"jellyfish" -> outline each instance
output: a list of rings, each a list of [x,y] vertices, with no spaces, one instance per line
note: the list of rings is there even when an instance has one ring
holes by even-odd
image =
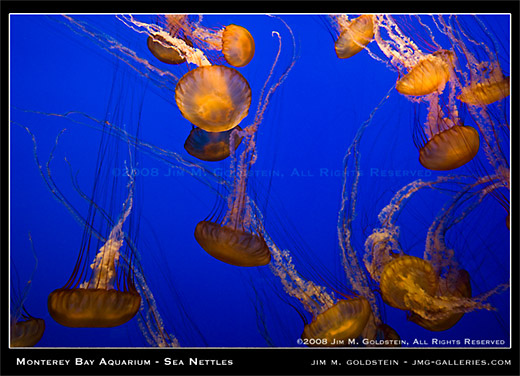
[[[380,51],[384,54],[386,58],[381,58],[374,52],[369,50],[369,55],[379,61],[383,61],[394,70],[401,72],[406,71],[406,74],[397,80],[396,89],[399,93],[407,96],[418,97],[437,92],[442,92],[446,84],[452,76],[454,52],[444,49],[438,44],[430,33],[431,40],[428,47],[436,49],[430,53],[423,51],[412,38],[406,35],[396,21],[392,15],[377,15],[372,18],[374,26],[374,39]]]
[[[150,35],[147,40],[147,44],[148,48],[153,55],[159,60],[164,63],[173,65],[177,65],[186,62],[186,58],[173,48],[163,46],[168,42],[159,34],[154,36]],[[191,44],[186,42],[187,46]]]
[[[501,100],[509,95],[510,91],[510,81],[509,77],[503,77],[499,71],[500,76],[495,80],[490,78],[483,82],[472,83],[471,85],[461,89],[461,93],[457,97],[460,101],[470,105],[485,106]]]
[[[121,229],[128,220],[134,206],[134,191],[136,171],[125,168],[129,180],[127,187],[129,192],[118,221],[113,227],[107,241],[100,232],[92,228],[91,232],[93,236],[105,242],[91,266],[92,271],[90,279],[81,284],[76,288],[54,290],[49,297],[49,311],[54,319],[63,325],[71,327],[110,327],[119,325],[136,315],[139,328],[148,344],[155,347],[180,347],[179,341],[174,334],[167,329],[141,265],[136,246],[137,239],[135,230],[132,239]],[[35,158],[45,182],[57,200],[65,206],[87,231],[92,226],[87,219],[83,218],[62,194],[51,175],[50,162],[53,158],[54,149],[51,153],[46,170],[42,169],[37,154],[35,137],[29,129],[24,128],[33,138]],[[119,129],[105,120],[98,120],[87,116],[90,120],[94,120],[99,126],[98,131],[120,139],[129,144],[131,142],[143,148],[142,144],[123,129]],[[112,223],[110,215],[84,194],[74,181],[75,188],[81,196],[100,212],[103,218]],[[201,333],[191,322],[190,333]],[[120,247],[124,242],[129,251],[123,252]],[[66,302],[59,302],[60,299],[70,299]],[[186,314],[185,309],[180,309],[181,314]],[[75,278],[79,284],[81,276]],[[161,282],[168,281],[167,275]],[[77,122],[83,126],[92,126]],[[97,286],[91,286],[98,280]],[[55,142],[57,146],[60,135]],[[122,289],[118,285],[125,285]],[[122,282],[118,283],[119,278]]]
[[[251,102],[251,90],[245,78],[235,69],[223,66],[206,66],[194,69],[183,76],[177,84],[175,92],[176,103],[183,116],[196,126],[208,132],[221,132],[229,130],[235,127],[247,116]]]
[[[396,90],[401,94],[413,96],[423,96],[438,91],[442,91],[446,83],[449,81],[451,73],[450,64],[452,63],[453,55],[451,51],[441,50],[429,55],[424,56],[416,65],[414,65],[406,75],[397,81],[396,86]]]
[[[362,15],[350,21],[347,19],[346,15],[338,15],[334,17],[340,34],[335,43],[335,50],[338,57],[342,59],[350,58],[364,49],[364,48],[373,38],[374,33],[373,28],[373,15]]]
[[[21,321],[11,321],[10,346],[13,347],[33,347],[39,342],[42,337],[45,330],[45,322],[43,319],[32,317],[27,312],[21,315]]]
[[[417,257],[404,255],[386,264],[380,277],[380,284],[381,294],[385,303],[393,307],[405,310],[410,309],[412,304],[424,298],[420,296],[417,297],[412,294],[419,294],[434,295],[438,287],[438,277],[434,272],[432,266],[426,261]]]
[[[166,15],[166,22],[170,25],[170,29],[176,32],[181,32],[203,50],[208,51],[221,51],[227,63],[235,67],[244,67],[251,61],[254,56],[255,50],[255,44],[254,39],[248,30],[241,26],[233,24],[228,25],[221,29],[215,30],[201,25],[202,17],[200,15],[198,21],[191,21],[188,16]]]
[[[364,330],[372,314],[372,310],[368,301],[364,297],[353,294],[346,295],[342,298],[337,298],[334,293],[310,280],[303,278],[297,271],[288,250],[281,250],[266,232],[262,229],[264,237],[273,256],[273,261],[270,266],[272,271],[280,280],[286,293],[290,296],[299,300],[306,311],[312,314],[312,319],[310,323],[306,323],[301,338],[307,346],[338,346],[342,347],[349,346]]]
[[[445,204],[444,208],[430,226],[425,243],[424,258],[408,255],[399,247],[399,232],[394,222],[408,200],[421,189],[433,188],[457,177],[440,177],[435,181],[428,182],[418,181],[410,183],[399,191],[392,200],[380,213],[379,219],[383,227],[374,230],[365,243],[366,251],[364,261],[373,279],[378,281],[383,301],[393,307],[410,312],[410,320],[432,331],[446,330],[457,323],[464,313],[479,309],[492,310],[491,304],[484,302],[492,295],[503,291],[507,284],[498,286],[479,296],[472,297],[469,273],[460,267],[456,261],[454,251],[447,248],[444,241],[444,234],[453,223],[457,223],[469,214],[480,202],[473,202],[463,210],[459,217],[453,218],[453,213],[466,201],[462,199],[471,187],[485,183],[483,181],[468,186]]]
[[[222,36],[222,52],[227,62],[234,67],[244,67],[251,61],[254,56],[255,48],[254,40],[249,31],[245,28],[241,26],[230,24],[223,29]]]
[[[131,212],[133,203],[133,182],[131,177],[128,187],[129,191],[128,196],[124,204],[124,208],[118,221],[112,229],[105,244],[100,248],[90,267],[92,271],[91,277],[80,284],[77,278],[82,276],[77,265],[68,282],[62,288],[52,291],[48,298],[48,310],[53,319],[64,326],[75,327],[112,327],[122,325],[134,317],[141,305],[141,297],[137,292],[133,281],[130,272],[125,273],[122,268],[118,272],[118,264],[120,260],[120,250],[123,245],[124,234],[122,228],[124,223]],[[122,283],[118,282],[122,279]]]
[[[344,341],[350,338],[356,338],[361,334],[367,323],[370,316],[371,310],[370,306],[367,300],[361,297],[348,300],[340,300],[334,305],[313,319],[313,321],[305,326],[302,336],[302,339],[309,341],[316,340],[318,344],[321,342],[327,345],[336,344],[344,345]]]
[[[260,94],[260,98],[254,121],[241,131],[237,129],[233,130],[229,138],[230,142],[229,149],[233,152],[235,148],[235,140],[239,137],[244,137],[245,148],[238,157],[233,153],[230,163],[231,167],[230,175],[233,179],[231,191],[227,199],[225,213],[223,217],[217,212],[197,224],[194,235],[200,246],[211,255],[219,260],[232,265],[246,267],[263,266],[269,264],[271,256],[268,246],[259,232],[251,205],[251,201],[247,193],[247,183],[250,169],[256,160],[256,143],[255,138],[258,128],[261,123],[270,98],[278,87],[283,83],[295,62],[295,56],[286,70],[264,95],[265,90],[277,65],[282,46],[279,33],[273,31],[273,36],[277,36],[279,40],[278,52]],[[190,73],[200,72],[200,79],[204,80],[201,84],[210,91],[215,90],[208,83],[218,82],[211,78],[213,72],[220,76],[221,72],[236,72],[235,69],[217,66],[198,68]],[[182,87],[194,85],[183,84],[184,77],[179,83],[176,93],[177,98],[182,97]],[[205,75],[207,68],[211,68],[209,76]],[[217,105],[224,102],[219,97]],[[249,108],[250,98],[250,93],[247,100]],[[198,126],[204,129],[199,123],[193,122]],[[242,87],[242,83],[236,86]],[[220,129],[212,129],[213,132]],[[247,82],[242,80],[248,87]]]
[[[458,112],[456,108],[450,109],[447,117],[439,105],[439,97],[434,94],[429,97],[429,108],[426,122],[421,140],[417,141],[419,148],[419,162],[426,168],[433,170],[439,170],[443,171],[456,169],[468,163],[477,155],[480,145],[480,139],[478,131],[473,127],[466,125],[462,125],[457,117]],[[423,141],[427,138],[427,142]]]
[[[439,283],[439,288],[441,296],[446,296],[448,297],[453,296],[457,298],[472,298],[472,293],[469,273],[466,270],[462,269],[458,271],[458,275],[454,283],[448,285],[447,280],[443,283]],[[442,318],[430,320],[422,317],[412,312],[410,315],[409,320],[431,331],[443,331],[452,327],[463,317],[464,313],[460,312],[451,313],[448,315]]]
[[[233,129],[221,132],[207,132],[200,128],[194,127],[185,142],[184,147],[189,154],[203,161],[220,161],[225,159],[230,156],[229,139],[233,131]],[[241,139],[239,139],[235,131],[233,143],[235,145],[235,149],[240,145]],[[236,129],[241,132],[241,128],[237,125]]]
[[[43,335],[45,330],[45,322],[42,318],[37,318],[29,314],[24,304],[27,299],[32,280],[36,271],[38,262],[34,249],[31,235],[29,233],[29,238],[33,255],[36,261],[32,274],[21,293],[17,295],[16,291],[12,291],[11,296],[12,301],[10,309],[10,347],[33,347],[39,342]]]
[[[194,236],[201,247],[212,256],[219,260],[232,265],[246,267],[250,267],[267,265],[271,259],[271,255],[265,242],[260,236],[248,232],[237,224],[233,226],[224,226],[214,222],[205,220],[198,223],[196,227]]]

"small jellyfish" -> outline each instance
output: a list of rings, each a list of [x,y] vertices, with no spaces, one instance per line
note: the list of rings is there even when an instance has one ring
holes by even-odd
[[[409,72],[396,83],[396,90],[403,95],[416,96],[423,96],[437,91],[441,92],[450,78],[451,74],[451,65],[453,57],[453,52],[445,50],[440,50],[421,59],[416,65],[411,68]]]
[[[302,339],[313,340],[318,340],[315,345],[322,346],[345,346],[345,340],[356,338],[361,334],[366,325],[371,314],[371,308],[369,302],[363,297],[346,300],[340,300],[330,308],[325,311],[314,318],[312,322],[306,325],[302,335]],[[314,343],[310,340],[309,343]]]
[[[393,307],[398,309],[407,310],[412,308],[412,302],[420,301],[423,295],[435,295],[439,282],[433,268],[429,262],[417,257],[404,255],[393,260],[385,266],[381,275],[380,284],[381,294],[384,302]],[[415,297],[411,296],[418,295]]]
[[[238,125],[237,127],[227,131],[219,132],[208,132],[200,128],[194,127],[186,140],[184,146],[185,150],[191,155],[203,161],[220,161],[226,159],[230,154],[230,137],[234,129],[241,130],[241,129]],[[240,145],[242,138],[237,135],[237,133],[234,133],[233,138],[233,144],[235,145],[235,149]]]
[[[469,86],[462,88],[461,94],[456,98],[469,105],[484,106],[494,103],[510,95],[510,77],[506,77],[495,81],[487,80],[483,82],[474,83]]]
[[[223,66],[206,66],[196,68],[183,76],[179,81],[176,87],[175,94],[176,104],[185,118],[198,127],[209,132],[220,132],[230,130],[236,126],[247,116],[251,102],[251,89],[244,77],[235,69]]]
[[[227,62],[234,67],[245,67],[252,59],[255,52],[255,43],[253,38],[248,30],[241,26],[231,24],[226,26],[222,34],[222,52]]]
[[[202,221],[197,224],[195,231],[195,238],[201,247],[212,256],[219,260],[232,265],[246,267],[262,266],[269,264],[271,257],[270,252],[263,238],[259,236],[245,231],[241,229],[227,226],[223,226],[218,223],[207,221]]]
[[[424,167],[433,170],[451,170],[462,166],[472,160],[478,152],[480,141],[478,132],[473,127],[467,126],[453,126],[433,136],[419,151],[419,161]]]
[[[150,35],[147,40],[147,44],[148,48],[153,55],[159,60],[164,63],[173,65],[177,65],[186,62],[186,58],[176,49],[168,45],[168,42],[159,34],[155,35]],[[192,46],[189,41],[184,41],[190,46]]]
[[[461,319],[465,312],[458,312],[452,313],[448,311],[446,316],[436,319],[426,319],[412,312],[410,315],[409,320],[431,331],[443,331],[451,328]],[[441,296],[450,296],[460,298],[471,298],[472,294],[470,279],[469,273],[465,270],[462,269],[458,271],[458,275],[454,283],[450,286],[447,281],[439,285],[439,290],[442,290],[443,285],[448,285],[445,291],[439,291]]]
[[[10,343],[10,347],[31,347],[35,345],[39,342],[42,337],[45,330],[45,321],[39,318],[35,318],[29,315],[25,316],[23,321],[11,322]]]
[[[335,43],[335,50],[338,57],[342,59],[350,58],[363,50],[366,45],[371,41],[374,35],[373,15],[362,15],[350,21],[345,21],[341,22],[342,18],[337,17],[340,33],[338,38]]]
[[[34,258],[36,262],[32,274],[23,291],[18,291],[12,282],[11,287],[10,325],[10,347],[30,347],[34,346],[39,342],[43,335],[45,330],[45,321],[42,319],[34,317],[27,312],[25,305],[34,275],[37,269],[38,261],[33,245],[31,234],[29,234],[29,238]],[[12,266],[16,272],[14,264]]]

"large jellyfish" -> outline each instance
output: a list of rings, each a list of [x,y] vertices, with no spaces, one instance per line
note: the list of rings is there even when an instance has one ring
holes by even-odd
[[[178,108],[186,119],[198,127],[209,132],[221,132],[229,130],[235,127],[247,116],[251,102],[251,90],[247,81],[237,70],[228,67],[212,65],[198,68],[189,72],[180,79],[175,90],[175,97]]]
[[[130,177],[128,188],[128,196],[124,203],[122,212],[117,222],[110,232],[107,240],[99,250],[94,260],[90,266],[92,272],[90,276],[80,283],[82,277],[81,264],[82,254],[68,282],[62,288],[52,291],[48,299],[48,309],[54,320],[63,325],[73,327],[110,327],[122,325],[134,317],[138,310],[141,302],[141,296],[137,293],[131,272],[131,265],[121,259],[120,250],[123,245],[124,234],[122,228],[132,210],[134,179]]]
[[[268,247],[254,223],[250,200],[247,193],[248,172],[256,160],[256,142],[255,138],[258,127],[261,123],[270,98],[277,88],[282,84],[289,73],[294,63],[294,58],[286,70],[264,95],[264,91],[271,78],[278,61],[282,46],[280,36],[277,32],[273,32],[273,36],[277,36],[280,41],[278,53],[260,94],[260,99],[254,121],[242,131],[235,129],[230,136],[230,150],[234,151],[236,135],[244,138],[245,150],[237,157],[233,154],[231,161],[231,170],[230,174],[233,178],[232,189],[226,202],[227,206],[224,217],[220,218],[218,214],[198,223],[195,230],[195,238],[204,250],[221,261],[238,266],[260,266],[267,265],[272,258]],[[206,78],[205,72],[201,71],[200,79],[212,81],[210,77]],[[225,67],[214,66],[216,73]],[[207,87],[213,90],[214,84]],[[225,68],[227,72],[232,68]],[[203,81],[202,86],[207,84]],[[230,109],[235,110],[233,105]]]

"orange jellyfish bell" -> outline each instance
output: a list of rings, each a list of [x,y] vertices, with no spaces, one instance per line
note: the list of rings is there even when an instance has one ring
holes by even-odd
[[[220,161],[225,159],[230,156],[230,137],[232,132],[237,128],[240,132],[241,128],[238,126],[230,130],[222,132],[207,132],[200,128],[193,128],[185,142],[184,147],[189,154],[203,161]],[[235,150],[240,144],[243,138],[235,134],[234,137],[234,146]]]
[[[39,342],[42,337],[45,330],[45,322],[43,319],[30,317],[24,321],[20,321],[13,323],[11,327],[10,344],[11,347],[31,347],[35,345]]]
[[[416,294],[418,295],[427,294],[434,297],[438,287],[438,278],[429,262],[417,257],[404,255],[393,260],[384,267],[380,280],[380,284],[381,294],[384,302],[395,308],[406,310],[410,309],[409,297]]]
[[[453,52],[445,50],[441,50],[426,56],[422,59],[403,77],[396,83],[396,90],[403,95],[420,96],[430,94],[436,91],[443,91],[445,84],[449,81],[451,74],[451,70],[450,65],[453,58]]]
[[[202,221],[197,224],[195,231],[195,238],[201,247],[208,253],[219,260],[232,265],[247,267],[261,266],[269,264],[271,258],[271,254],[267,245],[263,238],[259,236],[208,221]]]
[[[369,301],[362,297],[346,300],[340,300],[330,308],[317,316],[311,323],[306,325],[301,338],[309,340],[309,344],[319,346],[348,346],[344,340],[357,338],[361,334],[367,323],[372,313]]]
[[[222,34],[222,52],[227,62],[234,67],[245,67],[252,59],[255,52],[255,43],[253,38],[249,31],[243,27],[233,24],[229,24],[224,30]]]
[[[445,316],[438,319],[426,319],[412,312],[409,318],[409,320],[431,331],[443,331],[451,328],[461,319],[464,314],[463,312],[458,312],[452,313],[446,312]],[[472,294],[470,279],[469,273],[465,270],[460,270],[453,286],[448,286],[448,291],[445,292],[441,291],[439,295],[449,297],[449,296],[461,298],[471,298]]]
[[[168,45],[164,38],[159,35],[155,35],[153,36],[149,36],[147,40],[147,44],[148,48],[153,55],[159,60],[164,63],[169,64],[176,65],[184,63],[186,61],[185,57],[180,54],[175,48],[171,47],[166,47],[164,44]]]
[[[473,84],[467,87],[461,89],[461,94],[456,98],[467,104],[472,105],[485,106],[500,100],[510,95],[510,77],[506,77],[496,82],[485,82]]]
[[[364,46],[368,45],[374,36],[373,23],[373,15],[362,15],[352,20],[348,28],[343,30],[335,43],[335,50],[338,57],[342,59],[350,58],[351,57],[363,50]]]
[[[214,66],[201,66],[189,72],[182,77],[177,84],[175,94],[176,103],[183,116],[197,127],[209,132],[221,132],[234,128],[247,116],[251,102],[251,90],[248,83],[240,73],[233,68],[213,65]]]
[[[469,126],[454,126],[433,136],[419,152],[419,161],[424,167],[433,170],[438,170],[442,171],[455,169],[462,166],[472,160],[478,152],[480,143],[478,132],[473,128]]]
[[[140,306],[141,299],[138,293],[134,291],[120,291],[113,289],[90,289],[86,288],[66,289],[65,288],[55,290],[48,296],[48,309],[51,316],[54,320],[62,325],[70,327],[113,327],[121,325],[125,323],[135,316]]]

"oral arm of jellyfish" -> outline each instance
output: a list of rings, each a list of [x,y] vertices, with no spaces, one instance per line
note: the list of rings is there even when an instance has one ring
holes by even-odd
[[[368,45],[373,38],[374,34],[374,17],[371,15],[362,15],[352,20],[348,20],[347,15],[335,15],[337,16],[332,16],[336,24],[340,34],[335,43],[335,49],[337,56],[341,59],[349,58],[355,55],[364,49],[365,46]]]
[[[122,325],[131,319],[138,311],[141,301],[139,294],[133,288],[126,291],[116,290],[117,266],[120,255],[119,251],[123,244],[124,233],[122,229],[124,222],[131,212],[133,200],[133,189],[134,185],[133,178],[129,176],[129,194],[123,206],[123,210],[117,223],[112,229],[106,242],[100,249],[91,265],[92,273],[91,278],[83,282],[76,288],[63,288],[55,290],[49,295],[48,302],[49,312],[55,321],[65,326],[74,327],[112,327]]]

